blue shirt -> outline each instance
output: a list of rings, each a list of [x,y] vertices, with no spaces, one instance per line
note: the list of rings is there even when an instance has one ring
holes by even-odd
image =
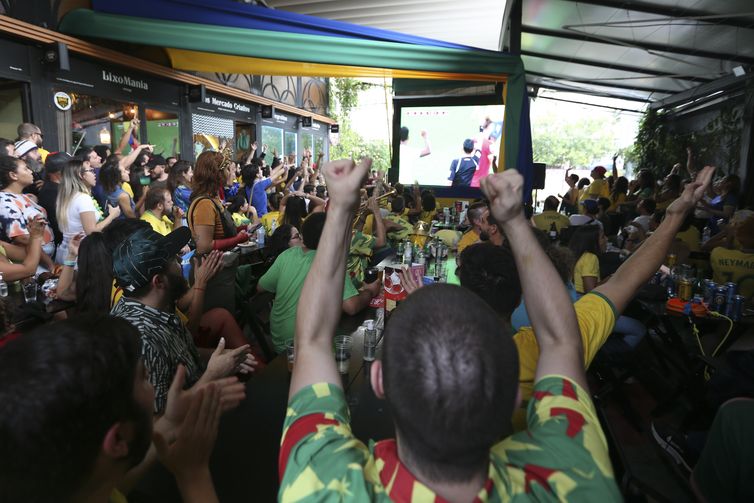
[[[517,331],[522,327],[527,327],[531,325],[523,298],[522,301],[514,311],[511,317],[511,324],[514,330]],[[572,283],[568,282],[566,285],[567,291],[572,301],[574,302],[580,298],[581,296],[575,289]]]
[[[268,212],[267,207],[268,198],[267,197],[266,189],[272,185],[272,180],[268,178],[267,179],[261,180],[255,183],[252,188],[251,202],[252,206],[256,209],[258,217],[260,218]]]
[[[122,186],[117,186],[113,192],[106,194],[106,202],[111,206],[115,207],[119,206],[119,198],[122,193],[126,193],[128,195],[121,187]],[[133,200],[129,194],[129,200],[130,206],[132,211],[135,211],[135,204]],[[117,219],[125,219],[126,217],[123,212]]]

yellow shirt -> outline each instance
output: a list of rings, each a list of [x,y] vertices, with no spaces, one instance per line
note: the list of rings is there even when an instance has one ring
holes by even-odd
[[[536,227],[542,231],[549,232],[552,223],[555,223],[555,226],[558,232],[563,228],[569,227],[570,223],[569,218],[563,214],[553,210],[547,210],[539,214],[533,215],[532,219]]]
[[[721,247],[717,247],[712,250],[710,257],[710,262],[713,272],[713,280],[720,285],[730,281],[735,282],[738,286],[738,293],[749,299],[754,295],[754,253],[748,253],[738,250],[732,250]]]
[[[609,185],[606,179],[594,179],[591,183],[586,189],[586,193],[588,196],[588,198],[595,199],[602,197],[609,198]]]
[[[365,222],[362,231],[362,233],[368,235],[372,235],[373,233],[373,229],[374,215],[372,214],[368,214],[365,219]]]
[[[463,235],[461,239],[458,243],[458,247],[457,250],[459,254],[467,247],[480,241],[479,235],[475,231],[471,230]]]
[[[129,182],[124,182],[121,184],[121,188],[133,199],[134,197],[134,193],[132,188]]]
[[[680,240],[687,245],[690,251],[695,252],[699,252],[701,249],[700,243],[701,239],[701,236],[698,228],[692,225],[685,231],[676,233],[676,239]]]
[[[580,330],[584,352],[584,363],[587,368],[612,331],[617,317],[614,306],[608,299],[598,292],[593,291],[577,301],[574,306]],[[520,431],[526,428],[526,408],[533,391],[537,364],[539,356],[539,350],[533,329],[529,327],[523,327],[512,337],[519,353],[519,385],[522,401],[520,408],[514,411],[513,422],[514,431]]]
[[[625,203],[627,198],[626,194],[618,194],[616,199],[614,202],[611,197],[609,199],[611,200],[611,204],[607,211],[610,212],[616,212],[619,210],[619,206],[624,203]]]
[[[596,277],[598,282],[600,279],[600,270],[598,257],[594,254],[587,252],[581,255],[575,265],[573,274],[574,280],[574,287],[578,293],[585,293],[584,290],[583,277]]]
[[[279,225],[280,211],[271,211],[262,216],[260,220],[264,227],[266,232],[267,236],[271,236],[274,231],[273,227],[276,229]]]
[[[151,211],[147,210],[141,217],[140,219],[149,223],[152,227],[154,231],[164,236],[168,234],[173,231],[173,222],[164,214],[161,219],[158,219]]]
[[[450,249],[455,248],[460,239],[461,235],[459,231],[448,229],[444,229],[439,231],[434,235],[445,243]]]
[[[432,218],[436,212],[434,211],[422,211],[419,216],[419,220],[423,221],[429,224],[431,223],[432,219]]]

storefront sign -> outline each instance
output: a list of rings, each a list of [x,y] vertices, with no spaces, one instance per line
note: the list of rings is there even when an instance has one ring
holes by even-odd
[[[205,98],[205,103],[213,105],[224,109],[240,111],[240,112],[251,113],[251,107],[241,103],[235,102],[228,100],[222,99],[212,96]]]
[[[106,70],[102,70],[101,75],[102,80],[106,82],[111,82],[117,84],[148,91],[149,89],[149,85],[146,81],[132,78],[131,76],[114,73]]]
[[[56,92],[53,97],[54,104],[58,109],[62,111],[66,111],[70,109],[72,105],[73,101],[71,96],[64,92]]]
[[[198,113],[216,113],[237,121],[241,121],[251,123],[255,122],[256,108],[251,104],[233,100],[221,95],[207,95],[203,102],[192,104],[192,110]]]

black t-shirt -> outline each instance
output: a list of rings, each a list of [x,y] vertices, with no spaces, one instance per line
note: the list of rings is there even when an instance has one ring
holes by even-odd
[[[475,172],[478,166],[477,160],[474,157],[468,156],[453,160],[451,166],[451,174],[449,178],[452,182],[452,186],[470,186]]]
[[[56,216],[56,202],[59,188],[59,184],[46,180],[43,185],[38,194],[38,202],[47,211],[47,218],[54,233],[55,244],[62,242],[62,234],[59,228]]]

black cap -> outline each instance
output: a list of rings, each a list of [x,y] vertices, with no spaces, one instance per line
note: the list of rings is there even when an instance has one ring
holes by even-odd
[[[113,253],[113,272],[117,285],[127,291],[131,292],[149,283],[154,275],[163,271],[171,259],[175,257],[191,238],[191,231],[186,227],[180,227],[167,235],[162,236],[150,228],[141,228],[116,247]]]

